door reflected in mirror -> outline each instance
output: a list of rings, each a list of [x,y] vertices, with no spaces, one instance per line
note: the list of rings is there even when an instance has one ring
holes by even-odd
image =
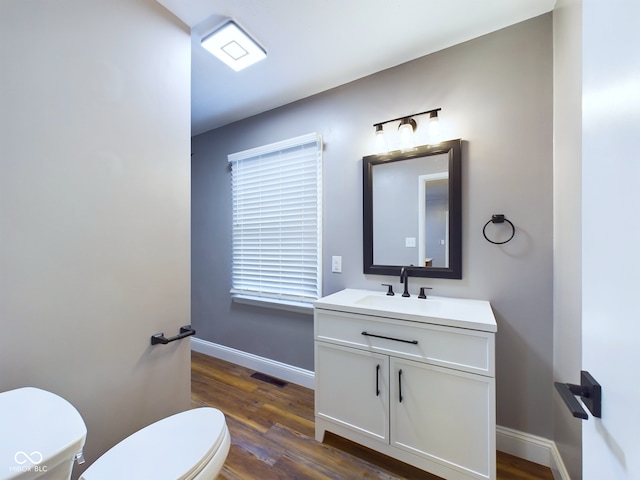
[[[418,200],[420,208],[418,215],[418,261],[417,265],[430,268],[435,267],[449,268],[449,204],[448,181],[448,171],[440,173],[420,175],[418,181]]]
[[[363,158],[364,180],[364,272],[397,276],[402,266],[414,266],[410,275],[417,276],[448,278],[461,278],[461,219],[460,140],[453,140],[433,146],[422,146],[407,152],[392,152],[387,155],[374,155]]]

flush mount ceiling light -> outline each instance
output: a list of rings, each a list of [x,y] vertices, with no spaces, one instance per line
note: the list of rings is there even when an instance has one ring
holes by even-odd
[[[265,58],[266,54],[265,50],[233,21],[230,20],[224,24],[202,40],[202,46],[234,70],[239,71]]]
[[[398,128],[400,147],[403,151],[415,147],[414,137],[414,133],[417,127],[417,122],[411,117],[427,114],[430,116],[427,130],[428,144],[433,145],[442,142],[442,134],[439,123],[438,112],[442,108],[438,108],[406,116],[397,118],[374,124],[376,137],[376,151],[379,155],[388,153],[387,143],[384,137],[383,125],[391,122],[400,121]]]

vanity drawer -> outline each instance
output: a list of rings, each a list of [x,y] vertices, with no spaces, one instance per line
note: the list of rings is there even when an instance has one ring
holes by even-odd
[[[314,324],[315,340],[327,342],[415,360],[492,377],[494,374],[494,333],[438,325],[327,310],[316,309],[314,315]]]

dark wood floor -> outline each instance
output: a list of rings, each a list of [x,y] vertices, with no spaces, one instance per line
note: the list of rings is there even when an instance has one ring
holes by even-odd
[[[335,436],[327,434],[324,443],[316,442],[314,432],[314,391],[291,383],[281,387],[251,377],[254,371],[195,352],[192,355],[192,407],[211,406],[223,411],[233,440],[225,466],[219,476],[220,480],[323,479],[377,479],[386,480],[409,479],[436,480],[434,476]],[[499,452],[497,466],[499,480],[554,480],[548,468]]]

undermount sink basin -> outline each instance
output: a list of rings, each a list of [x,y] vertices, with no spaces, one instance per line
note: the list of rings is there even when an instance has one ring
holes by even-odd
[[[497,331],[497,325],[489,301],[430,296],[426,299],[420,299],[415,295],[406,298],[400,295],[388,296],[383,292],[354,289],[346,289],[317,300],[314,304],[315,308],[384,317],[402,319],[412,321],[480,330],[493,332]]]
[[[362,297],[355,301],[356,304],[394,312],[416,313],[424,315],[435,315],[442,307],[442,302],[436,298],[418,299],[417,297],[387,296],[386,294],[382,296],[378,294],[370,294]]]

